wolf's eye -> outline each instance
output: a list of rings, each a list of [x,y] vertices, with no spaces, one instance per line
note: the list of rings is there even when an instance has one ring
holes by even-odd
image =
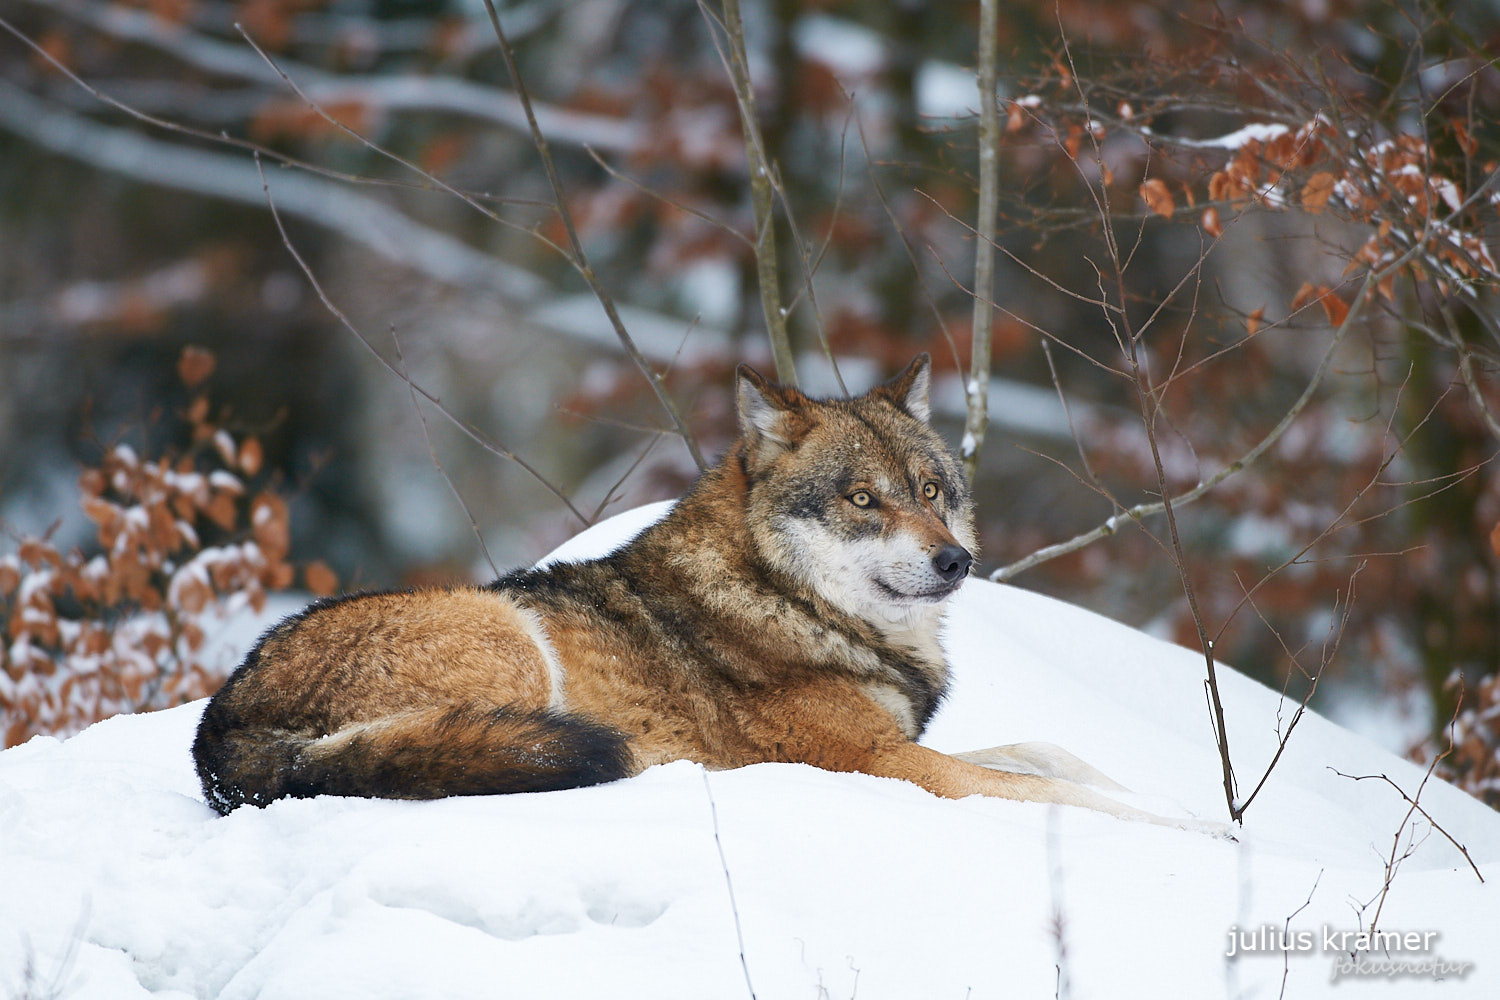
[[[868,508],[874,506],[874,498],[870,492],[864,490],[860,490],[851,494],[848,498],[851,503],[860,508]]]
[[[937,498],[940,492],[939,486],[934,482],[926,482],[923,487],[923,495],[929,500],[933,500]]]

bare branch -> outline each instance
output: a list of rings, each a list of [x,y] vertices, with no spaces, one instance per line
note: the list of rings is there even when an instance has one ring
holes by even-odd
[[[638,191],[675,209],[709,224],[753,249],[755,243],[731,225],[685,203],[679,199],[673,198],[642,183],[615,168],[592,147],[587,147],[586,151],[598,166],[611,176],[632,186]]]
[[[1305,900],[1298,908],[1288,915],[1284,923],[1285,936],[1283,940],[1290,940],[1290,925],[1292,920],[1309,907],[1325,870],[1321,868]],[[1280,990],[1278,996],[1284,1000],[1290,971],[1290,950],[1286,947],[1282,947],[1283,961],[1283,973]]]
[[[472,440],[490,453],[516,463],[561,502],[585,526],[589,521],[563,492],[539,473],[531,464],[510,450],[486,438],[470,425],[448,410],[439,398],[412,382],[386,358],[329,298],[315,274],[290,240],[262,170],[258,155],[255,160],[255,167],[260,174],[264,196],[283,243],[325,307],[376,359],[381,365],[429,402]]]
[[[261,196],[256,170],[244,161],[205,150],[155,141],[121,127],[103,125],[50,106],[7,82],[0,79],[0,125],[52,151],[148,183],[246,204],[260,204]],[[278,185],[284,211],[338,232],[390,260],[444,282],[497,292],[511,300],[524,301],[541,296],[546,286],[539,277],[471,247],[460,240],[420,224],[382,202],[312,177],[291,175]],[[262,153],[256,144],[199,132],[137,111],[74,79],[101,100],[143,122],[176,133]],[[33,44],[1,18],[0,27]],[[304,165],[268,151],[267,156],[300,167]],[[356,178],[334,175],[343,181]]]
[[[602,517],[605,511],[614,500],[619,489],[640,466],[651,453],[662,438],[664,432],[657,431],[650,439],[642,449],[640,453],[628,467],[609,487],[594,510],[593,519],[596,522]]]
[[[732,881],[720,834],[716,803],[709,778],[708,769],[704,767],[701,772],[710,808],[710,818],[715,845],[718,852],[727,892],[735,929],[738,946],[738,952],[750,1000],[756,1000],[756,995],[751,978],[746,954],[739,910],[735,899]]]
[[[1369,272],[1354,298],[1354,302],[1334,333],[1312,377],[1302,393],[1271,430],[1253,447],[1190,490],[1172,498],[1172,502],[1180,506],[1196,501],[1211,491],[1225,480],[1251,466],[1282,437],[1310,402],[1327,373],[1336,352],[1361,312],[1361,306],[1368,298],[1368,291],[1385,276],[1394,272],[1415,254],[1409,251],[1396,262],[1377,272]],[[1095,528],[1066,541],[1043,548],[1022,559],[997,569],[988,578],[996,582],[1005,582],[1027,569],[1078,550],[1098,540],[1115,534],[1121,522],[1121,515],[1116,515]],[[1133,521],[1164,512],[1167,505],[1160,500],[1136,505],[1125,511],[1123,516]]]
[[[416,388],[410,378],[397,334],[393,326],[391,332],[401,376],[405,383],[422,432],[423,439],[431,461],[464,513],[493,576],[499,578],[500,572],[489,550],[471,509],[461,492],[443,467],[432,441],[426,418],[422,411]],[[599,517],[596,511],[594,520]]]
[[[789,317],[805,293],[813,315],[813,322],[819,345],[844,396],[850,395],[827,335],[821,309],[818,302],[815,279],[819,267],[832,242],[833,230],[832,224],[821,246],[815,254],[809,242],[803,238],[786,190],[777,174],[772,173],[772,183],[785,215],[791,242],[798,255],[803,274],[801,286],[784,309]],[[845,183],[845,148],[849,118],[846,117],[840,145],[838,184],[831,210],[831,218],[836,221],[842,205]]]
[[[1078,432],[1067,397],[1052,355],[1050,341],[1043,337],[1040,342],[1052,382],[1062,408],[1076,449],[1084,471],[1084,481],[1093,489],[1106,495],[1115,509],[1117,515],[1124,510],[1112,494],[1107,493],[1091,466],[1087,451]]]
[[[999,173],[998,153],[999,135],[998,97],[996,87],[997,14],[998,0],[980,0],[977,85],[979,90],[980,120],[978,142],[979,201],[977,210],[971,359],[968,379],[965,386],[966,406],[965,428],[959,456],[969,480],[974,481],[989,420],[988,400],[993,322],[993,277]]]
[[[351,98],[389,110],[454,114],[485,121],[524,133],[528,127],[519,96],[462,79],[416,74],[349,76],[328,73],[309,65],[284,63],[288,73],[303,81],[313,100],[327,104]],[[214,76],[272,85],[276,79],[259,60],[237,46],[168,21],[149,12],[114,4],[60,2],[56,0],[25,0],[34,5],[54,10],[109,36],[152,48]],[[547,106],[536,106],[536,114],[549,135],[561,142],[627,154],[639,151],[643,144],[640,126],[627,120]]]
[[[1348,594],[1344,602],[1344,612],[1330,626],[1331,634],[1325,646],[1318,669],[1310,675],[1311,683],[1284,730],[1280,729],[1280,708],[1278,704],[1277,748],[1251,792],[1240,805],[1240,813],[1244,812],[1260,793],[1281,759],[1294,731],[1317,690],[1318,684],[1334,653],[1341,643],[1353,609],[1355,582],[1364,565],[1363,561],[1350,576]],[[1291,661],[1301,669],[1296,656],[1286,649],[1280,635],[1275,629],[1271,629]],[[1246,600],[1250,597],[1247,591]]]
[[[699,6],[710,26],[710,36],[730,78],[738,106],[749,166],[751,192],[755,223],[755,252],[760,296],[778,381],[793,388],[798,384],[794,357],[787,325],[788,310],[782,304],[774,222],[772,168],[761,136],[749,71],[739,0],[723,0],[723,19],[714,18],[705,1],[699,0]],[[713,28],[715,24],[723,29],[728,40],[727,52]]]
[[[1438,764],[1454,751],[1453,735],[1463,698],[1461,691],[1448,725],[1448,744],[1444,751],[1434,756],[1414,794],[1409,795],[1386,774],[1349,775],[1330,767],[1335,774],[1355,781],[1380,780],[1394,788],[1410,806],[1394,834],[1392,846],[1385,863],[1385,879],[1377,896],[1376,911],[1369,926],[1373,932],[1379,920],[1399,866],[1414,850],[1415,844],[1409,841],[1407,851],[1400,853],[1400,844],[1414,813],[1419,813],[1430,825],[1432,829],[1442,834],[1463,856],[1481,883],[1485,881],[1482,874],[1464,846],[1435,821],[1419,803],[1420,797]]]
[[[529,129],[555,197],[555,205],[569,238],[572,263],[587,283],[605,312],[622,348],[648,382],[699,469],[706,469],[707,465],[692,434],[675,403],[667,393],[661,379],[641,352],[623,324],[613,300],[592,268],[579,236],[546,139],[533,112],[529,93],[521,76],[511,47],[502,27],[493,0],[483,0],[504,60],[525,113]]]
[[[956,344],[944,321],[942,314],[932,293],[927,284],[913,243],[898,218],[882,185],[871,153],[861,117],[856,112],[855,121],[866,163],[871,186],[887,218],[898,237],[915,274],[923,298],[932,313],[935,328],[941,331],[949,347],[956,370],[962,370],[962,361]]]

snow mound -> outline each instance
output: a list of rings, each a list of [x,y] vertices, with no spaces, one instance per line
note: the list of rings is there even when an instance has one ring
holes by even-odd
[[[1500,871],[1500,815],[1434,778],[1420,805],[1464,846],[1490,881],[1481,884],[1460,853],[1420,817],[1379,915],[1379,929],[1437,933],[1423,949],[1358,954],[1368,975],[1338,975],[1348,951],[1325,947],[1325,935],[1366,930],[1376,912],[1394,837],[1410,808],[1387,782],[1339,777],[1380,773],[1414,793],[1423,772],[1308,712],[1235,843],[1064,808],[981,799],[947,802],[901,782],[775,763],[710,774],[682,761],[623,782],[575,791],[418,803],[343,799],[289,800],[219,818],[203,803],[188,753],[201,703],[151,715],[112,718],[65,742],[41,737],[0,757],[0,995],[24,997],[527,998],[783,998],[1278,997],[1309,997],[1456,998],[1500,995],[1500,962],[1490,957],[1500,926],[1492,869]],[[947,637],[956,683],[925,741],[948,752],[1032,739],[1059,743],[1166,810],[1222,818],[1222,789],[1197,656],[1091,614],[1024,591],[971,580],[959,595]],[[1295,705],[1226,668],[1220,674],[1241,781],[1257,779]],[[661,514],[660,505],[605,522],[558,550],[567,559],[608,550]],[[1291,947],[1226,959],[1232,927],[1263,940],[1290,927]]]

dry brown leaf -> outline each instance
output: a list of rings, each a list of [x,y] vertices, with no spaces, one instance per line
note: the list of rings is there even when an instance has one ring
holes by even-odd
[[[120,508],[113,503],[94,496],[86,496],[81,502],[82,509],[87,517],[102,528],[113,527],[119,520],[121,516]]]
[[[1083,130],[1080,126],[1072,125],[1069,129],[1067,138],[1064,144],[1065,149],[1070,159],[1077,159],[1083,135]]]
[[[1330,324],[1335,327],[1342,326],[1349,313],[1350,306],[1330,289],[1323,286],[1318,286],[1321,293],[1319,301],[1323,308]]]
[[[1216,201],[1226,201],[1231,200],[1231,182],[1226,172],[1218,171],[1211,176],[1209,184],[1209,192],[1210,198]]]
[[[263,466],[264,455],[263,448],[256,437],[248,437],[241,443],[238,458],[239,468],[248,476],[252,477],[256,476]]]
[[[204,510],[209,519],[225,531],[233,530],[238,515],[233,496],[225,491],[216,492]]]
[[[336,575],[328,565],[321,561],[314,561],[306,566],[303,574],[306,587],[316,596],[322,597],[332,595],[337,589],[338,583]]]
[[[59,558],[55,549],[47,543],[34,539],[25,539],[20,543],[17,554],[21,560],[34,568],[40,569],[44,562],[58,566]]]
[[[1334,176],[1330,172],[1323,171],[1313,174],[1308,180],[1301,191],[1301,204],[1307,210],[1314,213],[1321,213],[1332,194],[1335,182]]]
[[[1153,178],[1144,182],[1140,188],[1140,194],[1151,212],[1165,218],[1171,218],[1175,211],[1175,201],[1167,185],[1160,179]]]
[[[181,541],[175,518],[164,499],[150,505],[147,510],[151,542],[159,552],[170,552],[177,548]]]
[[[214,432],[212,436],[214,448],[223,464],[227,467],[233,467],[237,459],[238,449],[233,437],[227,430],[219,429]]]
[[[1304,283],[1293,297],[1289,308],[1292,313],[1296,313],[1315,298],[1318,290],[1310,283]]]
[[[286,503],[273,493],[265,492],[256,497],[251,508],[252,534],[257,544],[269,561],[276,562],[284,559],[290,550],[290,534]]]
[[[1251,312],[1247,317],[1246,321],[1247,335],[1251,336],[1255,335],[1263,323],[1264,311],[1264,306],[1261,306]]]
[[[1205,209],[1200,218],[1200,225],[1208,235],[1216,238],[1222,235],[1223,229],[1217,208],[1212,207]]]
[[[189,622],[182,625],[181,635],[190,650],[196,652],[202,647],[205,637],[202,628],[195,623]]]

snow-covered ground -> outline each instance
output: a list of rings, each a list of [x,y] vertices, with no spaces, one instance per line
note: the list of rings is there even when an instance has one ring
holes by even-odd
[[[1488,881],[1482,884],[1458,851],[1421,816],[1401,839],[1402,861],[1379,915],[1378,929],[1428,935],[1417,949],[1358,955],[1362,962],[1452,963],[1467,970],[1333,978],[1347,956],[1337,936],[1367,928],[1376,914],[1393,840],[1410,808],[1387,782],[1339,777],[1382,773],[1413,793],[1423,772],[1317,716],[1306,715],[1235,843],[1066,808],[988,800],[943,801],[905,783],[776,763],[711,774],[681,761],[616,784],[564,792],[417,803],[324,798],[215,815],[201,799],[187,749],[202,705],[108,720],[67,741],[39,738],[0,755],[0,997],[450,998],[744,998],[816,1000],[1046,998],[1278,997],[1307,998],[1500,997],[1499,815],[1434,778],[1420,805],[1468,850]],[[1197,656],[1091,614],[1017,589],[971,580],[958,597],[948,637],[956,684],[926,741],[944,751],[1039,739],[1064,745],[1166,811],[1221,817],[1222,792]],[[1291,714],[1273,692],[1224,669],[1225,706],[1242,781],[1252,783],[1275,749],[1275,728]],[[1290,919],[1293,949],[1226,959],[1231,929],[1283,931]],[[655,510],[622,515],[565,546],[572,555],[601,550],[629,535]]]

